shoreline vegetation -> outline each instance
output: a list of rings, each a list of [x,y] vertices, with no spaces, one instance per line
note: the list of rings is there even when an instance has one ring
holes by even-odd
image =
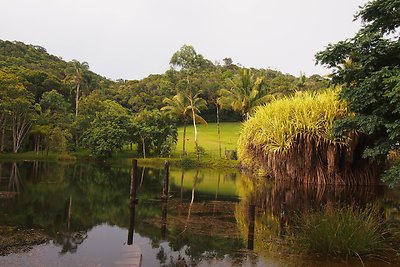
[[[199,137],[199,144],[204,147],[202,155],[200,155],[199,160],[196,159],[195,148],[193,142],[187,142],[186,147],[188,155],[181,158],[182,140],[182,127],[178,128],[178,140],[177,145],[171,153],[171,157],[157,157],[149,156],[145,158],[138,155],[136,147],[131,150],[127,145],[123,150],[114,152],[111,157],[105,160],[101,160],[91,156],[89,151],[85,150],[68,153],[70,154],[51,152],[47,153],[43,151],[37,153],[33,151],[14,153],[0,153],[0,161],[8,161],[12,160],[17,161],[34,160],[68,162],[82,161],[85,162],[110,162],[115,163],[119,161],[129,164],[131,159],[137,159],[139,164],[145,166],[162,168],[165,163],[165,159],[169,161],[171,166],[185,169],[199,167],[206,167],[216,169],[239,168],[239,161],[234,159],[226,159],[224,154],[221,159],[218,154],[218,141],[215,133],[217,131],[215,123],[210,123],[206,126],[201,124],[198,129],[201,134]],[[236,144],[241,123],[221,123],[221,145],[223,149],[223,154],[227,150],[230,151],[236,150]],[[188,126],[186,130],[188,136],[192,136],[193,128]],[[187,141],[191,141],[188,137]]]

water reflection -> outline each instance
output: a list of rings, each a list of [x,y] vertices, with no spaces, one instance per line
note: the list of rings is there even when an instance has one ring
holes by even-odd
[[[83,259],[90,243],[96,250],[101,246],[105,246],[110,258],[119,256],[118,251],[125,244],[137,244],[143,249],[143,266],[187,264],[192,265],[228,265],[279,263],[276,259],[268,259],[247,254],[247,249],[257,252],[265,251],[274,244],[273,240],[282,239],[288,231],[296,227],[296,216],[300,213],[318,209],[330,203],[354,203],[360,206],[378,200],[388,207],[399,207],[398,193],[384,192],[378,188],[337,188],[301,186],[265,182],[255,183],[253,178],[242,176],[236,172],[218,172],[210,170],[196,170],[184,171],[172,168],[170,172],[167,202],[161,200],[165,173],[164,169],[138,168],[136,172],[131,172],[131,165],[121,166],[86,164],[60,164],[45,162],[14,162],[12,163],[0,163],[0,192],[20,192],[16,198],[0,198],[0,225],[16,226],[22,228],[45,229],[46,233],[52,240],[60,257],[71,259],[76,265]],[[386,217],[396,219],[396,209],[386,208]],[[93,242],[102,235],[106,236],[104,242]],[[116,235],[117,241],[111,242]],[[113,237],[107,235],[111,232]]]
[[[3,163],[0,163],[0,198],[13,198],[17,196],[23,189],[23,185],[17,163],[13,162],[8,170],[9,170],[9,174],[5,173],[3,175]]]
[[[301,216],[335,206],[343,207],[349,205],[363,209],[374,203],[380,207],[382,216],[386,219],[392,218],[384,208],[388,206],[387,189],[386,191],[381,187],[337,187],[276,183],[264,180],[258,180],[251,177],[242,176],[238,185],[238,190],[242,200],[236,205],[235,216],[243,240],[247,240],[247,248],[255,251],[263,255],[270,255],[269,252],[279,250],[283,251],[281,244],[288,234],[296,234],[300,229],[298,223]]]
[[[17,199],[5,199],[0,201],[0,225],[16,226],[20,228],[29,228],[44,229],[58,250],[60,256],[69,258],[82,257],[79,251],[86,251],[86,244],[95,237],[91,236],[92,231],[96,226],[115,225],[126,230],[125,239],[120,241],[121,247],[124,243],[133,244],[145,238],[152,245],[145,254],[144,264],[158,259],[166,264],[187,262],[195,265],[206,259],[236,258],[235,253],[245,247],[239,239],[234,216],[232,211],[238,200],[235,192],[237,174],[224,173],[196,170],[186,172],[171,169],[168,202],[160,201],[163,185],[164,170],[149,168],[138,168],[134,183],[137,193],[138,203],[132,201],[130,166],[100,166],[93,164],[61,164],[32,161],[34,162],[1,163],[1,177],[7,176],[7,182],[13,181],[13,190],[23,192]],[[2,184],[0,190],[9,192],[8,184]],[[111,252],[116,247],[109,247]]]

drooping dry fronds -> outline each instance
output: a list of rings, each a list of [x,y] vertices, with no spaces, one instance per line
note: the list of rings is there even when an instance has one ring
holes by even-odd
[[[331,89],[319,94],[300,93],[292,97],[277,100],[268,105],[259,108],[253,116],[243,125],[238,143],[238,154],[243,166],[252,169],[263,168],[278,180],[289,180],[299,182],[322,184],[369,184],[374,183],[377,172],[377,166],[373,164],[366,167],[368,161],[362,158],[361,152],[368,144],[368,139],[363,135],[354,133],[344,140],[333,140],[331,130],[335,119],[349,115],[346,104],[338,99],[339,89]]]

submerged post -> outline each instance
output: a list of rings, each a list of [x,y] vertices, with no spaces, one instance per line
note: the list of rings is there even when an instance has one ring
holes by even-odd
[[[255,212],[255,205],[251,204],[249,206],[249,213],[248,234],[248,244],[247,248],[250,250],[253,250],[254,248],[254,236]]]
[[[132,171],[131,175],[130,192],[130,202],[131,206],[137,203],[136,193],[136,189],[137,171],[137,159],[133,159],[132,162]]]
[[[167,202],[163,202],[161,203],[162,207],[162,212],[161,229],[161,237],[164,241],[165,240],[166,234],[167,218]]]
[[[128,233],[128,239],[127,243],[128,245],[132,245],[133,243],[134,230],[135,222],[135,203],[132,203],[130,207],[130,219]]]
[[[168,199],[169,195],[168,189],[169,187],[169,161],[166,160],[165,162],[164,175],[163,191],[162,194],[161,199],[165,201]]]
[[[130,186],[130,219],[128,233],[128,239],[127,244],[132,246],[133,242],[134,231],[135,219],[135,208],[137,201],[136,194],[136,190],[137,170],[137,160],[133,158],[132,163],[132,168]]]

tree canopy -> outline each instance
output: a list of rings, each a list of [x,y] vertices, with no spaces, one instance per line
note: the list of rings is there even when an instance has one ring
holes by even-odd
[[[364,23],[356,35],[350,39],[329,45],[325,50],[316,55],[317,62],[324,65],[333,70],[332,79],[334,83],[343,85],[341,98],[347,101],[352,115],[337,121],[335,131],[337,135],[342,135],[352,131],[360,131],[368,135],[374,141],[364,152],[364,156],[383,161],[390,150],[399,148],[400,136],[400,44],[399,38],[400,14],[400,0],[375,0],[368,3],[355,15],[355,19],[359,19]]]
[[[177,124],[181,124],[216,121],[216,116],[221,88],[231,88],[231,82],[240,80],[241,69],[230,57],[225,57],[222,64],[212,62],[199,53],[190,45],[185,45],[172,55],[170,62],[172,68],[161,74],[152,74],[140,80],[122,80],[112,81],[91,71],[88,63],[75,60],[68,62],[59,57],[49,54],[45,48],[16,41],[12,42],[0,40],[0,151],[4,152],[33,150],[37,153],[45,151],[65,152],[86,149],[94,155],[105,156],[120,149],[122,145],[137,143],[138,153],[142,151],[143,141],[138,137],[149,129],[166,129],[164,138],[168,134],[170,142],[164,144],[154,136],[155,130],[148,135],[155,140],[144,139],[147,153],[168,155],[175,141],[174,129],[168,129],[162,120],[170,120],[158,111],[165,106],[173,106],[178,98],[183,101],[186,116],[175,116]],[[290,95],[299,89],[297,77],[274,70],[252,68],[250,72],[263,81],[266,88],[276,95]],[[325,86],[327,82],[321,76],[315,75],[303,79],[301,90],[314,90]],[[220,109],[217,116],[220,121],[240,121],[241,115],[240,110]],[[108,112],[112,107],[120,111],[113,125]],[[19,117],[10,110],[19,102]],[[125,125],[119,118],[125,117],[130,125]],[[20,118],[24,126],[15,127],[18,123],[17,118]],[[169,99],[169,104],[162,101]],[[137,125],[138,120],[143,125]]]

